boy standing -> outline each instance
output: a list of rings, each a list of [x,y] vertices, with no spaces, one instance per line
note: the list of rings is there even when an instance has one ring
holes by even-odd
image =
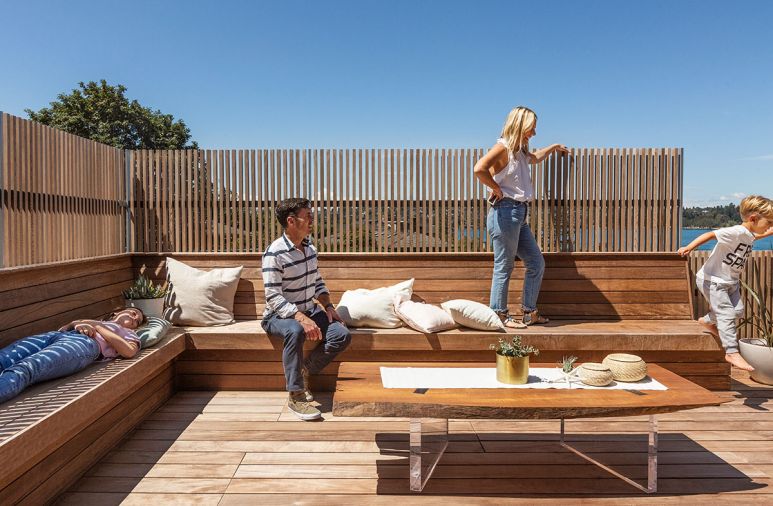
[[[703,266],[696,275],[697,285],[710,305],[709,313],[697,321],[712,334],[719,337],[722,345],[726,350],[725,360],[738,368],[749,371],[755,370],[741,356],[738,350],[736,319],[743,316],[744,308],[740,293],[740,275],[752,250],[754,240],[773,235],[773,201],[764,197],[752,195],[743,199],[740,204],[742,224],[705,233],[677,251],[681,256],[687,256],[691,251],[710,240],[717,240],[717,244]]]

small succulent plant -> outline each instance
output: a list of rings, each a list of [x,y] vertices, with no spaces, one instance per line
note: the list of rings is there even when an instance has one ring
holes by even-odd
[[[526,345],[522,343],[522,337],[518,335],[514,335],[509,341],[499,337],[498,343],[490,344],[490,349],[494,350],[497,354],[510,357],[525,357],[531,354],[539,355],[539,350],[531,345]]]
[[[123,295],[127,300],[144,299],[153,299],[165,297],[169,291],[166,283],[160,284],[155,284],[144,276],[141,276],[136,279],[131,287],[123,291]]]
[[[574,364],[579,358],[575,356],[564,356],[559,364],[559,365],[564,373],[568,373],[572,372]]]

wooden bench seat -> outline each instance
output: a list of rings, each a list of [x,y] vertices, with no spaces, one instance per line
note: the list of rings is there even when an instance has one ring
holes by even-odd
[[[542,350],[539,360],[543,362],[557,362],[570,351],[585,361],[601,361],[608,354],[614,352],[635,353],[649,362],[655,362],[699,384],[716,389],[720,389],[729,370],[715,341],[696,331],[694,321],[671,321],[666,331],[659,320],[628,320],[621,322],[572,320],[568,321],[554,321],[549,324],[507,333],[522,335],[527,342]],[[250,320],[219,327],[186,327],[187,349],[177,364],[179,386],[184,389],[281,389],[284,383],[281,359],[282,343],[280,339],[267,337],[258,320]],[[339,361],[453,360],[458,361],[484,361],[492,358],[489,345],[506,334],[468,329],[457,329],[434,334],[424,334],[405,327],[394,329],[354,328],[351,346],[316,380],[316,387],[323,390],[333,390]],[[306,343],[306,349],[311,349],[316,343]]]
[[[692,301],[686,260],[674,254],[643,253],[546,253],[546,270],[538,304],[543,313],[553,318],[550,324],[517,331],[542,351],[541,362],[559,361],[566,354],[578,355],[582,361],[601,361],[607,353],[627,351],[642,356],[646,361],[655,362],[709,389],[729,389],[730,366],[724,362],[721,346],[692,320]],[[226,255],[181,254],[174,257],[201,269],[239,265],[244,266],[233,309],[239,322],[225,327],[188,328],[188,349],[176,364],[180,388],[200,389],[282,389],[281,342],[267,338],[259,323],[264,307],[259,254],[230,254]],[[376,288],[414,277],[414,296],[433,304],[457,298],[487,303],[493,262],[491,254],[322,254],[319,259],[320,269],[335,303],[345,290],[362,287]],[[353,345],[336,360],[381,361],[486,361],[492,356],[488,346],[497,340],[498,333],[459,329],[428,336],[404,327],[396,329],[353,329]],[[163,255],[136,255],[133,259],[135,270],[163,280],[165,271]],[[524,271],[518,263],[510,284],[511,311],[518,313]],[[333,389],[336,370],[335,363],[317,381],[317,389]]]
[[[74,481],[146,416],[169,398],[174,390],[174,359],[183,352],[185,345],[184,332],[175,329],[158,347],[142,351],[134,359],[97,363],[76,374],[30,387],[17,397],[0,405],[0,456],[4,470],[0,475],[0,504],[45,504]],[[74,319],[97,318],[122,305],[121,291],[132,281],[131,255],[123,254],[99,258],[17,268],[3,269],[0,278],[0,348],[22,337],[52,330]]]
[[[350,349],[371,350],[488,350],[489,343],[508,334],[517,334],[536,346],[550,347],[559,344],[579,350],[594,350],[600,347],[619,346],[623,350],[645,349],[655,351],[715,351],[716,347],[700,333],[696,333],[696,326],[693,321],[681,320],[670,322],[666,329],[661,321],[650,320],[600,321],[596,320],[555,320],[545,325],[532,326],[521,330],[508,329],[507,333],[484,331],[465,328],[459,328],[438,333],[426,334],[404,327],[391,329],[375,328],[352,328],[353,340]],[[192,350],[223,349],[282,350],[281,339],[268,337],[260,325],[260,320],[248,320],[215,327],[184,327],[188,340],[188,347]],[[307,347],[314,347],[314,343],[306,343]]]
[[[30,387],[18,397],[0,406],[0,455],[3,459],[3,471],[0,475],[0,504],[14,504],[21,501],[27,504],[42,504],[64,490],[121,440],[131,429],[166,401],[174,392],[174,359],[185,350],[185,338],[183,329],[174,329],[154,348],[143,350],[134,358],[97,363],[74,375]]]

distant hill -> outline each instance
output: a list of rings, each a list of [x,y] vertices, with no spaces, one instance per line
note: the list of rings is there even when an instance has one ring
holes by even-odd
[[[738,206],[734,204],[729,204],[725,206],[705,207],[697,207],[687,208],[683,210],[683,221],[682,226],[686,228],[711,228],[726,227],[736,225],[741,222]]]

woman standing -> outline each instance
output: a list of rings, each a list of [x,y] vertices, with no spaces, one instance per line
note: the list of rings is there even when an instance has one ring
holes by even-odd
[[[493,203],[487,217],[487,228],[493,242],[494,264],[490,297],[490,307],[499,315],[507,328],[523,328],[529,325],[547,323],[549,319],[539,314],[536,304],[544,271],[544,260],[541,251],[527,222],[529,206],[534,197],[529,165],[538,163],[554,152],[569,153],[565,146],[557,144],[530,153],[528,140],[536,134],[537,116],[533,111],[525,107],[516,107],[509,113],[497,143],[474,166],[475,176],[491,190],[489,201]],[[522,299],[523,321],[519,322],[509,315],[507,304],[509,283],[516,255],[523,261],[526,269]]]

